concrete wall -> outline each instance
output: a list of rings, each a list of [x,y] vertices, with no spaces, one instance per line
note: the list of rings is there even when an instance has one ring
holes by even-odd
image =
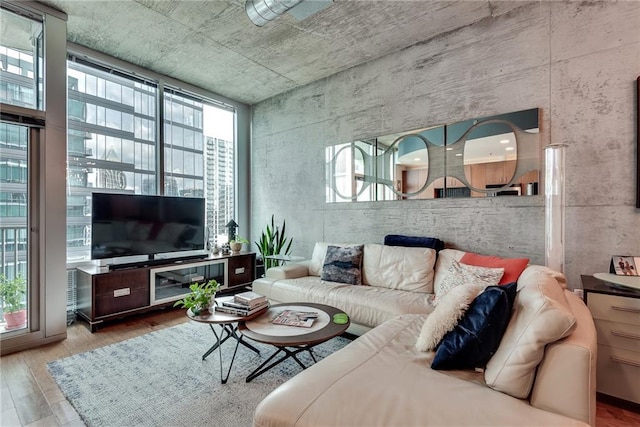
[[[640,254],[640,210],[635,209],[635,81],[640,72],[640,3],[537,2],[533,3],[499,3],[497,15],[255,105],[252,124],[252,241],[273,215],[287,221],[287,235],[294,237],[293,255],[310,256],[315,241],[352,242],[380,242],[388,232],[437,237],[460,249],[504,256],[527,256],[535,263],[544,263],[544,196],[400,201],[340,204],[325,204],[325,146],[435,124],[537,107],[542,109],[541,144],[567,142],[566,274],[572,287],[580,287],[579,275],[607,271],[611,254]]]

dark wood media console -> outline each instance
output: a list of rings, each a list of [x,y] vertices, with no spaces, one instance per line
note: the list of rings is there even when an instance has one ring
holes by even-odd
[[[220,292],[230,291],[236,288],[251,285],[256,276],[255,263],[257,254],[247,252],[227,255],[214,255],[201,259],[175,260],[166,259],[166,263],[149,265],[118,270],[110,270],[106,267],[92,266],[78,267],[77,286],[77,313],[88,322],[91,332],[95,332],[98,326],[104,322],[155,309],[171,306],[189,292],[189,285],[194,282],[202,282],[214,279],[221,283]]]

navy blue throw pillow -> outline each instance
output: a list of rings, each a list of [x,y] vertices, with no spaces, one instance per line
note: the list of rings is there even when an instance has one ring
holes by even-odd
[[[462,318],[453,330],[447,333],[439,345],[432,363],[432,369],[445,370],[484,368],[497,349],[509,322],[517,291],[517,282],[502,286],[489,286],[479,295],[475,298]]]
[[[384,237],[384,245],[391,246],[414,247],[432,248],[437,252],[443,249],[445,245],[443,241],[437,238],[427,237],[423,237],[399,235],[390,234]]]

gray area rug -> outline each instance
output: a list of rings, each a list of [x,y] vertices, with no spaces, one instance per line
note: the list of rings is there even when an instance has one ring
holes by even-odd
[[[221,385],[218,350],[202,362],[202,356],[213,343],[215,338],[208,325],[194,322],[190,322],[48,363],[48,369],[64,394],[88,426],[191,426],[199,425],[234,426],[251,426],[254,408],[272,390],[302,370],[291,358],[249,383],[245,382],[245,377],[274,352],[275,348],[247,340],[261,350],[260,356],[240,345],[228,383]],[[319,360],[343,347],[350,342],[347,338],[337,337],[314,348],[314,353]],[[235,340],[229,339],[223,346],[223,366],[225,375],[235,347]],[[310,356],[305,352],[298,356],[307,364],[311,363]]]

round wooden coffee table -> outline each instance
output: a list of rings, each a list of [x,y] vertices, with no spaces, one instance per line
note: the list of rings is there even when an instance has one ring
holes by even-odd
[[[334,314],[345,313],[338,309],[327,305],[311,303],[285,303],[271,306],[266,313],[253,319],[239,322],[238,329],[242,335],[255,341],[271,345],[278,348],[273,354],[245,378],[247,383],[288,359],[293,358],[303,369],[307,368],[296,355],[301,352],[307,351],[315,363],[316,360],[311,348],[345,332],[351,323],[348,319],[344,324],[334,323]],[[272,319],[285,310],[289,310],[309,312],[316,312],[318,316],[310,328],[272,324]],[[281,358],[271,362],[279,353],[284,353]]]
[[[240,344],[259,354],[259,350],[242,339],[244,338],[236,333],[238,329],[237,324],[242,321],[255,318],[265,313],[267,309],[249,316],[243,316],[225,313],[218,311],[211,312],[207,311],[195,316],[189,308],[187,315],[191,320],[209,325],[216,339],[212,347],[203,354],[202,360],[205,360],[211,353],[217,349],[219,350],[221,384],[225,384],[228,380],[238,347]],[[230,338],[236,339],[236,346],[226,376],[223,376],[223,365],[221,345]],[[219,325],[221,329],[220,336],[216,331],[213,325]]]

